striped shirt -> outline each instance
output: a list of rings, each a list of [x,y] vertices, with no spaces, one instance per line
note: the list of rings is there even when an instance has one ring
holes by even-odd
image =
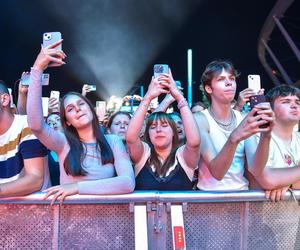
[[[27,116],[15,115],[14,120],[11,126],[4,134],[0,135],[0,183],[5,183],[13,181],[23,176],[24,174],[24,164],[23,160],[33,158],[39,157],[43,157],[47,155],[47,151],[46,149],[35,136],[28,127],[27,122]],[[49,173],[48,166],[45,160],[44,167],[45,174],[44,181],[42,189],[50,186],[49,179]]]

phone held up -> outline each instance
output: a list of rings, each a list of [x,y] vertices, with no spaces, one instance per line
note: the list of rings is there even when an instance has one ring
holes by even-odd
[[[27,72],[23,73],[21,77],[20,82],[23,86],[29,86],[30,82],[30,72]],[[42,86],[46,86],[49,85],[49,81],[50,75],[46,73],[47,74],[42,74],[41,78],[41,82]]]
[[[257,104],[267,102],[266,97],[263,95],[259,95],[257,94],[261,88],[261,84],[260,75],[248,75],[248,87],[254,90],[256,94],[257,95],[250,96],[249,99],[250,104],[250,108],[253,109]],[[260,128],[267,128],[269,125],[269,123],[263,125],[261,125]]]
[[[54,98],[59,101],[60,96],[60,92],[58,91],[54,91],[53,89],[50,93],[50,99],[53,98]]]
[[[99,122],[103,122],[105,117],[106,111],[106,102],[104,101],[96,101],[96,113],[98,117],[99,121]]]
[[[164,74],[168,74],[169,72],[169,66],[166,64],[155,64],[153,70],[154,68],[154,78],[156,78],[160,76],[160,75],[166,73]]]
[[[57,42],[62,39],[62,36],[60,32],[47,32],[43,34],[43,47],[46,47],[53,44],[53,43]],[[59,45],[54,49],[58,50],[62,50],[62,44]]]
[[[249,88],[253,89],[256,94],[258,93],[261,88],[261,82],[260,75],[248,75],[248,88]]]

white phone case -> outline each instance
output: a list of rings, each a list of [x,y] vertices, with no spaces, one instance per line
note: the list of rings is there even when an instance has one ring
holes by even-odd
[[[50,94],[50,98],[55,98],[59,101],[60,96],[60,92],[58,91],[51,91]]]
[[[62,39],[62,36],[60,32],[47,32],[43,34],[43,47],[46,47]],[[61,44],[55,48],[58,50],[62,50],[62,46]]]
[[[103,121],[106,113],[106,102],[104,101],[96,101],[96,113],[98,117],[99,121]]]
[[[257,94],[261,88],[261,84],[260,75],[248,75],[248,88],[249,88],[253,89],[256,93]]]

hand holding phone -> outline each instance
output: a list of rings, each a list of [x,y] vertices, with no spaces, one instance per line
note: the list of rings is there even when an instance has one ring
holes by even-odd
[[[259,92],[261,88],[261,84],[260,75],[248,75],[248,87],[252,89],[257,95],[258,93]]]
[[[266,103],[267,101],[264,95],[253,95],[255,96],[250,96],[250,108],[253,109],[257,104],[262,103]],[[271,124],[267,123],[259,127],[261,128],[265,128],[269,127],[269,125]],[[257,115],[256,113],[255,116]]]
[[[24,72],[21,77],[20,81],[21,85],[25,86],[29,86],[30,82],[30,72]],[[50,75],[48,74],[42,74],[41,77],[41,84],[42,86],[46,86],[49,85],[49,81]]]
[[[99,122],[103,122],[105,117],[106,111],[106,102],[104,101],[96,101],[96,113],[98,117],[99,121]]]
[[[169,66],[166,64],[155,64],[154,67],[154,78],[155,78],[159,77],[162,74],[169,74]]]
[[[47,47],[61,40],[62,38],[62,36],[60,32],[47,32],[43,34],[43,47]],[[62,44],[59,44],[58,46],[53,49],[57,50],[62,50]]]

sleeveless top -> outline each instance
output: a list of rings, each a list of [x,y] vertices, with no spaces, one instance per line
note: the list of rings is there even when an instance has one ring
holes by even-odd
[[[150,147],[145,143],[143,141],[144,150],[144,154],[141,160],[135,165],[136,185],[135,190],[188,190],[192,190],[193,186],[193,179],[194,169],[188,167],[183,158],[182,153],[184,146],[178,148],[175,154],[175,161],[173,165],[169,169],[165,177],[161,177],[156,174],[154,166],[150,166],[149,161],[148,162],[151,152]]]
[[[197,187],[202,190],[220,191],[243,190],[248,190],[248,186],[249,182],[244,176],[245,153],[244,140],[238,144],[230,167],[222,180],[220,181],[214,178],[211,174],[207,166],[201,156],[199,166],[199,177]],[[227,131],[221,128],[211,116],[207,109],[201,112],[206,116],[208,121],[210,130],[209,134],[217,152],[220,152],[226,142],[232,131]],[[241,122],[243,118],[239,111],[233,110],[237,120],[237,125]]]

